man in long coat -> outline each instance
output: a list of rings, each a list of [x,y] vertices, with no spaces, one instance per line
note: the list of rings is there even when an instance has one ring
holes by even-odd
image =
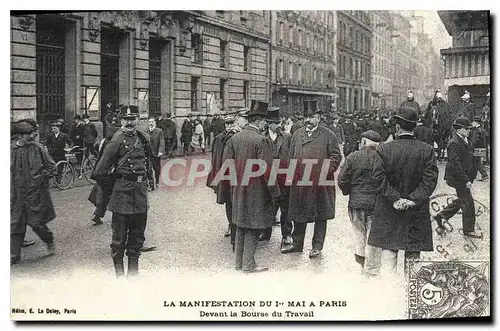
[[[167,113],[166,118],[162,118],[156,125],[163,130],[164,135],[165,151],[165,155],[169,158],[174,158],[174,153],[177,147],[177,137],[176,130],[177,130],[175,122],[171,118],[171,113]]]
[[[376,201],[371,229],[367,244],[382,248],[382,268],[395,272],[397,261],[397,254],[399,250],[405,250],[405,259],[415,259],[419,257],[421,251],[432,251],[433,247],[431,221],[429,207],[429,199],[437,185],[438,173],[437,163],[433,147],[426,143],[416,139],[413,134],[418,118],[417,111],[413,108],[401,108],[395,117],[396,121],[397,139],[379,146],[377,159],[374,166],[373,175],[376,184],[379,188],[379,194]]]
[[[421,114],[420,106],[416,100],[415,102],[413,91],[411,90],[409,90],[407,95],[407,99],[401,103],[400,108],[406,107],[410,107],[415,109],[420,116],[420,112]]]
[[[221,167],[223,162],[224,150],[227,144],[227,141],[235,134],[242,130],[235,124],[236,118],[233,116],[227,116],[224,118],[226,125],[226,130],[218,134],[214,139],[212,147],[211,170],[207,178],[207,186],[213,189],[216,196],[216,203],[225,205],[226,214],[228,222],[228,228],[224,236],[227,237],[231,237],[231,243],[234,248],[235,232],[236,228],[232,220],[232,209],[230,185],[229,181],[223,180],[213,184],[213,181]]]
[[[241,132],[234,135],[229,141],[223,157],[225,160],[234,159],[237,184],[232,187],[231,198],[233,206],[232,220],[236,226],[235,250],[236,260],[236,269],[246,272],[258,272],[267,271],[268,267],[257,266],[255,259],[255,253],[260,234],[265,229],[272,225],[274,213],[273,201],[279,200],[281,194],[278,186],[271,186],[268,182],[268,175],[273,161],[271,149],[263,133],[266,122],[268,103],[253,100],[249,115],[249,123]],[[253,161],[265,162],[266,168],[264,174],[260,176],[249,178],[245,171],[248,162]]]
[[[465,117],[458,117],[453,124],[455,131],[454,135],[448,146],[448,158],[446,166],[444,179],[449,186],[456,189],[457,197],[434,217],[438,224],[442,227],[442,218],[447,220],[452,217],[462,208],[462,213],[463,235],[476,238],[481,238],[483,234],[475,230],[476,219],[474,201],[471,192],[472,185],[477,175],[477,167],[474,162],[474,149],[470,137],[472,126],[469,119]]]
[[[191,153],[195,149],[190,145],[194,131],[195,127],[194,128],[194,123],[192,119],[192,115],[190,114],[185,120],[182,125],[181,130],[181,142],[183,145],[183,155],[191,155]]]
[[[279,162],[279,166],[283,169],[288,167],[289,150],[291,134],[281,131],[281,119],[279,115],[279,108],[275,107],[270,107],[268,113],[269,115],[267,120],[268,124],[268,129],[265,134],[272,151],[274,162]],[[278,184],[282,193],[283,198],[279,203],[275,205],[275,215],[279,208],[281,211],[280,222],[282,237],[282,243],[281,247],[292,244],[293,241],[291,236],[293,225],[289,220],[288,215],[289,193],[289,187],[285,185],[286,179],[286,174],[281,174],[277,176]],[[272,233],[272,227],[268,227],[262,234],[260,240],[270,240]]]
[[[21,258],[20,253],[27,226],[28,224],[47,246],[49,254],[55,254],[54,236],[46,224],[56,217],[49,190],[49,179],[55,175],[56,171],[55,163],[43,145],[35,141],[36,129],[31,123],[25,121],[14,123],[12,129],[14,134],[18,135],[16,140],[11,145],[11,203],[10,207],[11,227],[11,265],[19,262]]]
[[[315,101],[305,101],[305,127],[301,128],[293,134],[290,144],[290,160],[297,160],[294,177],[290,190],[290,196],[288,216],[295,226],[292,234],[293,244],[282,248],[281,253],[303,252],[304,239],[307,223],[314,223],[314,234],[312,240],[312,249],[309,255],[311,259],[319,256],[323,248],[327,226],[327,220],[335,218],[335,190],[333,182],[335,172],[339,166],[342,158],[337,138],[331,130],[319,124],[321,111]],[[316,160],[308,179],[307,175],[306,166],[302,161]],[[325,162],[329,166],[322,170]]]

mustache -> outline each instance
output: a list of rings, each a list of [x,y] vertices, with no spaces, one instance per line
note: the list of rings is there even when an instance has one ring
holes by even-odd
[[[133,128],[136,126],[132,124],[128,124],[124,126],[127,128]]]

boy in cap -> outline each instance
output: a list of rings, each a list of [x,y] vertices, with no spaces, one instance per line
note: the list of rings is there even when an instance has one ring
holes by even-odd
[[[446,166],[444,179],[449,186],[455,188],[458,198],[454,200],[434,217],[439,226],[442,228],[442,219],[447,220],[454,216],[461,208],[462,211],[463,235],[475,238],[482,238],[482,233],[475,230],[475,225],[476,219],[474,201],[471,192],[472,184],[477,174],[477,170],[474,164],[474,148],[471,144],[470,137],[472,125],[467,117],[458,117],[454,122],[453,126],[455,130],[453,137],[450,142],[447,149],[448,153],[448,160]]]
[[[352,225],[354,236],[354,253],[356,262],[360,264],[365,273],[369,275],[376,275],[381,256],[381,249],[367,244],[367,240],[371,225],[373,212],[378,191],[373,175],[373,169],[377,158],[377,154],[376,150],[381,141],[381,135],[372,130],[362,132],[360,146],[360,150],[350,154],[341,168],[338,179],[338,185],[344,195],[349,195],[348,210],[349,217]]]

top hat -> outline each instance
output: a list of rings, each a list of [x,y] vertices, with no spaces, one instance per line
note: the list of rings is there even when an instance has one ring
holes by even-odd
[[[322,113],[321,109],[319,109],[318,104],[318,100],[305,100],[303,101],[304,105],[304,116],[309,116],[318,113]]]
[[[138,106],[132,105],[128,105],[130,106],[121,106],[120,109],[120,114],[121,118],[128,119],[133,119],[139,117]]]
[[[397,118],[409,123],[417,123],[418,119],[418,114],[416,109],[412,107],[403,107],[399,109],[398,113],[394,115],[394,118]]]
[[[268,117],[265,121],[277,123],[281,122],[280,114],[279,110],[281,110],[277,107],[270,107],[268,110]]]
[[[463,128],[470,129],[473,127],[469,119],[470,118],[468,118],[464,116],[457,117],[453,124],[454,127],[459,128]]]
[[[267,112],[268,106],[268,104],[269,103],[260,101],[254,100],[253,99],[251,105],[250,110],[248,116],[257,116],[255,115],[266,117],[268,116],[268,110]]]

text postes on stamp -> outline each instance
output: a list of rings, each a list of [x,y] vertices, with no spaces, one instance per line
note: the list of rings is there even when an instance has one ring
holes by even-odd
[[[448,220],[443,220],[443,225],[444,229],[439,227],[435,221],[432,222],[434,252],[423,252],[422,259],[431,261],[440,260],[489,260],[490,252],[490,212],[489,208],[479,201],[474,200],[476,220],[475,225],[475,230],[483,234],[481,238],[476,238],[464,236],[462,228],[462,214],[460,210],[455,216]],[[458,197],[454,194],[443,194],[434,195],[430,200],[430,207],[431,217],[436,215],[454,200]]]
[[[410,261],[408,265],[408,305],[409,319],[424,319],[489,316],[490,288],[489,261],[470,261],[466,262],[450,261]]]

